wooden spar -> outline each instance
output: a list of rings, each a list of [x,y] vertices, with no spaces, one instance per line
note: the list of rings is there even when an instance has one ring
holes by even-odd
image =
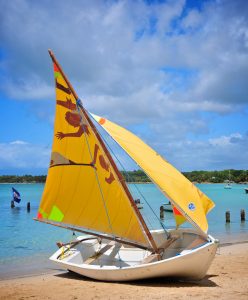
[[[156,244],[143,218],[139,210],[136,205],[132,196],[127,186],[112,157],[101,137],[98,132],[94,124],[90,118],[88,114],[81,104],[79,105],[84,116],[91,127],[106,155],[115,172],[118,177],[119,181],[127,195],[131,205],[133,208],[140,223],[143,228],[150,243],[155,253],[159,252]],[[56,59],[52,51],[49,48],[48,52],[51,57],[52,61],[56,64],[70,89],[76,100],[80,99],[79,98],[63,71],[62,68]]]
[[[144,246],[136,243],[123,240],[117,237],[113,237],[106,235],[104,235],[97,233],[72,227],[61,224],[56,223],[45,220],[34,218],[35,221],[41,222],[47,224],[53,225],[54,226],[63,228],[69,230],[92,235],[103,239],[112,240],[122,244],[125,244],[131,246],[140,248],[146,250],[152,251],[153,249]]]
[[[53,53],[49,48],[48,50],[49,54],[52,60],[58,67],[60,71],[60,72],[64,78],[70,89],[72,93],[76,99],[76,100],[79,99],[77,94],[70,83],[63,71],[62,68],[56,59]]]

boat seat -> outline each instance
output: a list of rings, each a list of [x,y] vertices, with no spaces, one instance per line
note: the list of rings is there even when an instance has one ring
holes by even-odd
[[[140,263],[141,264],[147,264],[152,262],[157,261],[159,260],[160,256],[159,254],[150,254],[150,255],[143,259]]]
[[[113,247],[116,243],[115,241],[111,241],[110,243],[106,245],[102,248],[94,255],[90,257],[82,263],[85,264],[91,264],[93,262],[106,252]]]
[[[201,246],[207,242],[207,241],[203,239],[200,237],[199,237],[195,239],[184,249],[186,250],[190,250],[198,247]]]
[[[159,250],[163,250],[167,248],[179,238],[179,236],[173,236],[163,242],[158,248]]]

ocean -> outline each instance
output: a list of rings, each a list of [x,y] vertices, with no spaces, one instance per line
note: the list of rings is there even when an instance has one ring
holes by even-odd
[[[49,225],[34,221],[33,218],[36,217],[39,204],[42,194],[44,188],[44,184],[0,184],[0,259],[0,279],[42,273],[56,270],[56,265],[49,262],[48,257],[57,249],[56,242],[59,241],[67,242],[74,239],[72,232]],[[245,185],[239,184],[233,184],[231,189],[224,189],[224,184],[198,184],[197,186],[215,202],[216,206],[208,215],[209,227],[209,234],[220,240],[220,243],[232,243],[244,241],[248,241],[248,194],[244,192]],[[148,227],[152,229],[158,228],[160,220],[153,217],[144,198],[149,200],[149,204],[155,213],[159,216],[160,206],[167,201],[156,188],[153,184],[130,184],[130,189],[133,194],[135,199],[139,198],[143,207],[141,211],[147,221]],[[12,186],[16,188],[21,194],[22,200],[20,204],[16,204],[15,208],[11,209],[10,203],[12,199]],[[172,213],[165,212],[164,223],[167,228],[174,227],[174,221]],[[246,213],[246,222],[240,222],[240,209],[244,209]],[[226,225],[225,218],[225,212],[230,210],[231,218],[231,222]],[[31,210],[27,213],[27,202],[31,203]]]

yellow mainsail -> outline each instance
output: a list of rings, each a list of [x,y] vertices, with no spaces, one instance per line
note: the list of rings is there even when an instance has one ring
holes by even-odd
[[[72,88],[66,79],[61,68],[51,54],[54,64],[54,69],[56,88],[56,108],[54,132],[54,137],[50,164],[45,187],[39,209],[38,218],[40,221],[47,220],[75,226],[85,229],[91,232],[98,232],[107,234],[113,236],[120,237],[124,240],[133,242],[146,247],[150,247],[150,243],[130,200],[113,166],[101,145],[95,132],[86,117],[87,113],[77,100]]]
[[[184,217],[195,226],[199,228],[202,232],[207,233],[208,227],[208,223],[205,215],[214,207],[214,203],[175,168],[164,159],[161,156],[134,134],[120,126],[104,118],[92,114],[92,116],[107,132],[134,160],[146,173],[152,180],[169,199],[176,208],[174,213],[179,226],[182,222]]]

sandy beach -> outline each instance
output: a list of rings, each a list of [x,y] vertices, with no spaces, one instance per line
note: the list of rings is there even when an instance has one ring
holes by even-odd
[[[220,247],[214,260],[205,278],[198,282],[180,282],[168,279],[157,279],[126,283],[112,283],[95,281],[66,272],[57,271],[52,274],[45,274],[19,278],[0,280],[0,299],[98,299],[212,299],[216,298],[221,299],[248,299],[248,242],[229,245],[224,245]]]

